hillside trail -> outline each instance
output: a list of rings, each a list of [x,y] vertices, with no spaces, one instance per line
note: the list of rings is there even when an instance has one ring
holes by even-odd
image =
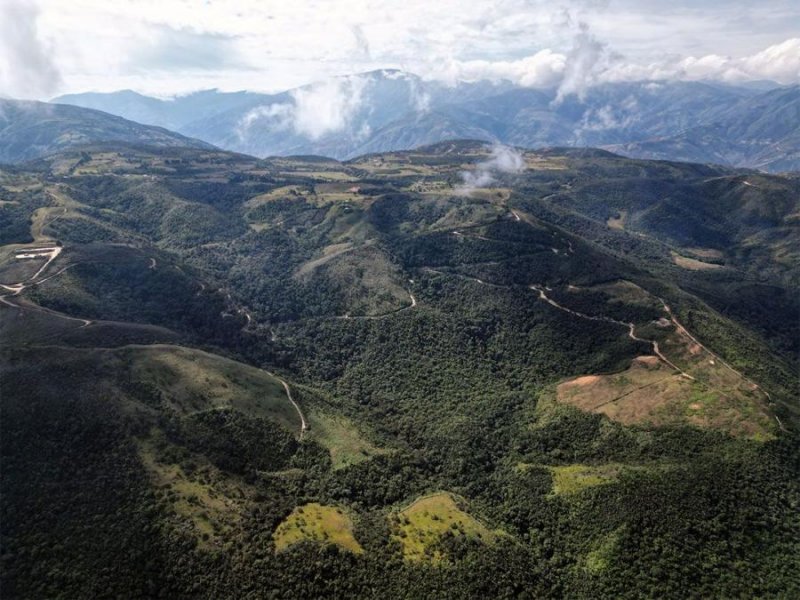
[[[38,250],[37,254],[48,257],[45,263],[38,269],[34,275],[20,282],[11,284],[0,284],[0,287],[6,289],[7,293],[0,295],[0,303],[12,308],[23,311],[28,310],[45,313],[66,320],[80,322],[82,328],[93,324],[92,320],[68,316],[57,311],[36,305],[31,306],[18,304],[11,301],[10,298],[18,296],[26,289],[40,285],[62,274],[75,265],[71,264],[64,267],[52,275],[39,279],[63,250],[62,246],[45,247],[38,247],[30,250]],[[19,255],[24,253],[18,251]]]
[[[681,369],[671,361],[662,353],[656,340],[642,338],[637,336],[635,332],[635,323],[621,321],[605,316],[593,316],[570,309],[559,304],[547,296],[545,290],[540,286],[534,284],[529,287],[538,292],[540,299],[557,308],[570,314],[586,320],[608,322],[628,328],[628,335],[632,340],[649,344],[652,349],[654,354],[662,361],[673,369],[677,371],[684,377],[690,380],[696,380],[693,376]]]
[[[287,381],[275,374],[269,371],[264,372],[278,380],[282,385],[289,401],[293,406],[297,413],[300,419],[300,428],[299,439],[302,440],[306,432],[309,428],[299,404],[293,398],[290,387]]]
[[[410,304],[389,312],[378,315],[352,315],[346,314],[333,317],[331,318],[342,320],[378,320],[388,318],[417,307],[418,303],[417,299],[410,290],[405,290],[409,297]]]
[[[639,289],[658,300],[678,331],[711,356],[716,361],[747,383],[754,389],[762,393],[768,401],[769,405],[774,406],[774,402],[770,394],[755,382],[711,350],[694,336],[689,331],[677,318],[671,308],[663,298],[651,293],[632,282],[631,283]],[[777,415],[773,415],[781,430],[787,431],[783,423]]]
[[[558,304],[547,295],[544,287],[536,284],[527,286],[538,293],[538,297],[552,306],[576,317],[588,320],[607,322],[628,328],[628,335],[632,340],[649,344],[655,356],[684,377],[690,380],[696,379],[667,358],[660,349],[657,341],[643,338],[636,336],[635,323],[621,321],[605,316],[593,316],[578,312]],[[423,267],[424,271],[441,275],[458,277],[464,279],[473,281],[481,285],[493,287],[510,289],[517,286],[502,285],[490,283],[478,278],[458,273],[450,273],[427,267]]]

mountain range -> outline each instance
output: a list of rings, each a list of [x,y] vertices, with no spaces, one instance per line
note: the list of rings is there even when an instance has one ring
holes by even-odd
[[[450,139],[479,139],[532,148],[554,146],[603,147],[626,156],[721,164],[776,172],[800,169],[800,86],[726,85],[717,83],[672,81],[601,84],[587,89],[580,94],[560,97],[557,91],[526,88],[506,82],[482,81],[449,85],[396,70],[384,70],[326,80],[277,94],[205,91],[165,100],[144,96],[131,91],[77,94],[55,98],[53,102],[93,108],[147,124],[168,128],[226,149],[262,157],[274,155],[323,155],[345,160],[365,153],[407,149]]]

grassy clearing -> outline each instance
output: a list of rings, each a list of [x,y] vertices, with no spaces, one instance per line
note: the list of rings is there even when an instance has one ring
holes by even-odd
[[[192,474],[186,473],[179,465],[160,462],[155,444],[151,439],[137,440],[139,457],[159,493],[168,504],[179,521],[189,524],[201,547],[207,547],[227,536],[240,523],[242,513],[248,501],[243,484],[222,476],[216,469],[206,464]]]
[[[558,385],[556,391],[557,401],[590,412],[603,414],[612,420],[627,424],[658,426],[674,424],[687,424],[724,431],[732,435],[761,440],[772,438],[774,425],[758,396],[741,385],[742,380],[725,368],[707,361],[705,365],[691,363],[691,373],[699,378],[694,381],[677,373],[654,357],[644,356],[633,360],[629,368],[619,373],[604,375],[586,375],[569,380]],[[671,357],[678,353],[664,352]]]
[[[353,524],[351,519],[341,508],[314,503],[310,503],[296,508],[277,528],[273,535],[277,552],[284,550],[297,543],[307,541],[337,545],[345,550],[358,554],[363,553],[363,549],[353,535]]]
[[[318,411],[314,411],[308,415],[310,426],[309,438],[315,440],[329,450],[334,470],[343,468],[360,463],[377,455],[384,454],[390,451],[378,447],[363,438],[353,423],[344,417],[335,416]]]
[[[307,196],[308,192],[302,186],[292,185],[277,188],[269,192],[251,198],[244,203],[244,206],[249,209],[252,209],[267,203],[283,198],[294,198],[301,199]]]
[[[401,543],[404,558],[409,561],[423,561],[439,562],[444,558],[437,545],[444,535],[463,536],[475,538],[487,543],[492,543],[498,534],[492,531],[466,512],[460,509],[451,495],[444,491],[419,498],[402,511],[390,515],[391,524],[394,531],[391,537]]]
[[[534,170],[566,170],[568,166],[566,157],[547,157],[541,156],[531,153],[526,153],[524,156],[527,168]]]
[[[131,365],[132,372],[138,380],[151,383],[157,388],[165,392],[165,399],[175,411],[186,413],[217,408],[234,408],[250,416],[268,418],[276,421],[295,433],[300,432],[300,419],[296,411],[287,398],[282,384],[274,377],[256,368],[234,361],[193,349],[167,345],[155,345],[121,349],[116,352],[117,356]]]
[[[585,375],[560,383],[556,389],[556,401],[587,411],[600,413],[620,423],[653,426],[685,424],[724,431],[732,435],[759,440],[771,439],[775,431],[775,423],[766,406],[766,397],[761,391],[697,342],[690,334],[671,319],[657,299],[632,283],[624,280],[587,288],[567,287],[570,294],[580,294],[587,290],[609,296],[607,307],[633,305],[651,308],[665,316],[656,321],[636,323],[636,336],[657,340],[660,352],[685,373],[685,376],[654,356],[642,356],[635,358],[627,369],[618,373]],[[603,315],[609,312],[601,309],[594,314]]]
[[[607,570],[611,564],[619,543],[619,531],[615,531],[600,539],[586,556],[584,562],[584,569],[593,575],[600,574]]]
[[[725,257],[722,251],[716,249],[696,247],[688,247],[682,249],[701,259],[717,260],[721,260]]]
[[[613,483],[617,480],[620,474],[626,467],[619,464],[595,465],[574,464],[565,466],[547,466],[553,478],[553,495],[565,495],[574,494],[588,488]]]

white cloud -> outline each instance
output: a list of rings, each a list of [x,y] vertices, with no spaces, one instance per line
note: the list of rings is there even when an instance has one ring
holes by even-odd
[[[363,93],[369,81],[365,78],[353,76],[332,79],[296,90],[292,94],[295,104],[293,125],[296,131],[312,139],[317,139],[328,133],[340,131],[351,124],[363,102]]]
[[[710,77],[730,81],[770,78],[785,83],[800,83],[797,33],[800,29],[800,4],[795,0],[731,0],[658,2],[654,0],[493,0],[405,0],[400,8],[390,0],[352,0],[347,2],[251,0],[0,0],[0,25],[4,90],[32,89],[25,94],[45,96],[61,72],[63,81],[58,93],[131,88],[148,94],[169,95],[210,87],[277,92],[327,78],[381,68],[399,68],[441,80],[507,79],[524,86],[561,88],[561,95],[578,94],[597,81]],[[15,41],[22,34],[40,43],[22,49]],[[41,7],[39,18],[29,17],[35,4]],[[577,22],[586,23],[586,32],[575,32]]]
[[[560,103],[565,97],[575,94],[583,101],[587,89],[597,82],[604,68],[604,62],[607,57],[607,47],[595,38],[589,31],[588,26],[581,24],[580,31],[575,37],[572,49],[567,57],[562,78],[557,91],[555,102]]]
[[[53,61],[50,52],[40,35],[38,24],[39,9],[36,3],[29,0],[3,0],[0,4],[0,95],[13,97],[34,98],[52,93],[60,83],[61,75]]]
[[[761,77],[774,80],[783,83],[800,83],[800,38],[793,38],[772,46],[740,61],[740,69],[751,78]]]
[[[291,94],[292,102],[278,103],[257,107],[249,111],[237,124],[236,131],[240,140],[245,139],[255,123],[267,124],[274,130],[293,129],[296,133],[313,140],[319,139],[325,135],[341,131],[353,125],[359,111],[364,103],[364,94],[370,79],[357,76],[350,76],[330,79],[294,90]],[[357,137],[365,137],[369,135],[369,125],[365,122],[359,126]]]
[[[561,81],[566,65],[567,57],[550,49],[544,49],[530,56],[511,61],[501,60],[497,61],[481,60],[460,61],[452,60],[443,66],[433,65],[425,74],[428,78],[439,79],[451,84],[461,81],[468,81],[489,80],[494,81],[507,80],[528,87],[546,88],[555,86]]]
[[[268,121],[270,126],[274,130],[285,130],[290,127],[294,117],[294,106],[287,103],[277,103],[273,104],[255,107],[246,113],[239,121],[236,126],[236,133],[241,143],[247,138],[254,123],[259,122]]]
[[[473,189],[488,187],[496,181],[496,173],[519,173],[525,169],[526,164],[523,156],[513,148],[496,143],[492,148],[489,158],[484,161],[477,163],[472,171],[465,171],[461,173],[463,184],[459,189],[460,193],[468,195]]]
[[[784,84],[800,84],[800,38],[792,38],[748,56],[734,57],[711,54],[698,57],[691,56],[684,58],[645,64],[625,63],[621,62],[611,66],[602,73],[600,78],[604,81],[681,80],[715,80],[734,83],[755,80],[771,80]]]

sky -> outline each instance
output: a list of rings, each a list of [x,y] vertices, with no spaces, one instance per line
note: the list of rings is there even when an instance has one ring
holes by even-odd
[[[276,92],[330,77],[383,68],[397,68],[442,81],[505,79],[530,87],[557,87],[564,95],[601,81],[664,79],[708,79],[735,82],[769,79],[784,84],[800,84],[800,3],[796,0],[712,0],[691,2],[687,0],[335,0],[0,0],[0,96],[45,99],[64,93],[129,89],[162,97],[211,88]]]

